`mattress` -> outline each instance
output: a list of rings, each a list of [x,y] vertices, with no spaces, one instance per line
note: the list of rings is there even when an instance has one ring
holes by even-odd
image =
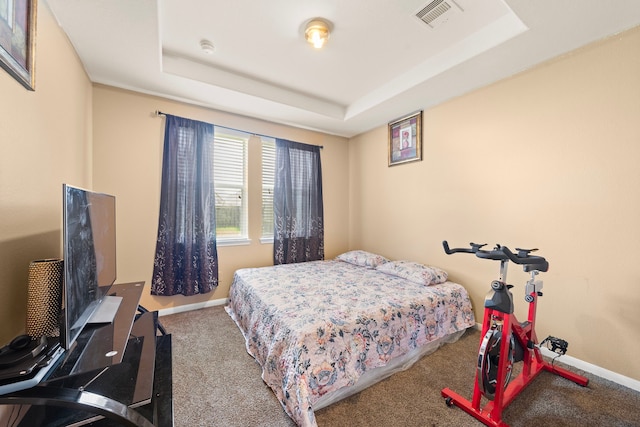
[[[455,339],[475,322],[469,297],[463,286],[449,281],[428,286],[370,268],[336,260],[329,260],[255,268],[240,269],[235,273],[226,310],[245,336],[247,352],[261,365],[263,380],[273,391],[290,417],[300,426],[316,426],[314,411],[401,369],[405,369],[426,352],[434,349],[444,341]]]

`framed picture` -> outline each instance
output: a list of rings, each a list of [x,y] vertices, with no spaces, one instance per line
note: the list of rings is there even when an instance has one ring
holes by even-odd
[[[409,162],[422,160],[422,111],[419,111],[391,122],[388,126],[388,165],[392,166]]]
[[[37,0],[0,0],[0,64],[8,73],[29,90],[35,90],[35,76],[34,71]]]

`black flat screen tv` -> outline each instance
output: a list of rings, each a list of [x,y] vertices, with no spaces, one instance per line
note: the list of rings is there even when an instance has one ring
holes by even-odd
[[[99,306],[105,296],[100,287],[113,285],[116,278],[116,227],[115,196],[95,192],[65,184],[63,184],[63,250],[64,266],[63,307],[60,325],[60,335],[61,345],[69,350],[95,311]]]

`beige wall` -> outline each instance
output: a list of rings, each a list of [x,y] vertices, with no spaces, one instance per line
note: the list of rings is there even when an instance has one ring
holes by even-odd
[[[0,345],[25,331],[28,266],[31,260],[61,256],[61,219],[62,183],[69,181],[85,186],[91,185],[91,105],[92,89],[83,67],[68,41],[57,25],[45,3],[40,3],[38,12],[35,70],[36,92],[28,91],[0,68],[0,323]]]
[[[323,146],[321,154],[323,173],[323,188],[325,215],[325,256],[331,259],[348,248],[348,232],[346,219],[348,214],[348,143],[346,139],[270,123],[104,86],[95,85],[93,95],[94,123],[94,188],[117,196],[118,282],[145,280],[149,289],[152,274],[159,205],[164,119],[153,114],[156,110],[244,131]],[[235,270],[244,267],[272,265],[272,244],[260,244],[261,222],[261,170],[259,137],[250,139],[249,154],[249,228],[251,244],[247,246],[218,246],[220,286],[213,293],[189,297],[156,297],[145,291],[141,304],[151,310],[226,298]]]
[[[118,195],[118,281],[150,280],[157,220],[163,120],[153,115],[155,109],[242,130],[325,146],[322,152],[328,259],[349,248],[365,248],[397,259],[406,258],[442,266],[469,289],[480,321],[482,300],[498,265],[466,255],[445,256],[439,243],[445,239],[458,246],[472,241],[538,248],[551,264],[540,305],[539,336],[555,335],[567,339],[571,356],[640,380],[638,317],[638,276],[640,199],[637,164],[640,157],[640,78],[640,29],[633,30],[424,112],[424,161],[387,168],[386,127],[379,128],[349,140],[264,122],[97,85],[93,88],[66,37],[59,29],[44,2],[39,5],[35,92],[30,92],[0,70],[0,325],[0,344],[25,330],[27,269],[29,260],[60,256],[61,183],[66,182]],[[235,268],[271,264],[271,245],[260,245],[256,210],[252,210],[252,245],[219,248],[221,287],[213,294],[196,297],[144,297],[143,302],[151,310],[225,297]],[[526,278],[519,269],[511,267],[510,280],[519,285]],[[523,317],[522,288],[515,289],[519,317]],[[260,202],[254,191],[249,200],[254,206]],[[259,164],[253,156],[250,168],[255,171]]]
[[[386,127],[373,130],[350,140],[350,247],[367,249],[396,259],[407,258],[444,267],[452,279],[466,285],[472,296],[478,323],[482,318],[484,296],[491,280],[498,277],[498,264],[467,255],[445,256],[440,241],[447,239],[453,246],[465,246],[472,242],[538,249],[550,261],[550,271],[540,276],[544,281],[544,297],[540,299],[538,337],[553,335],[569,341],[569,355],[640,381],[640,321],[637,314],[640,303],[640,168],[640,27],[424,112],[424,161],[387,168]],[[518,318],[526,318],[523,284],[527,277],[517,266],[511,266],[509,276],[514,288]]]

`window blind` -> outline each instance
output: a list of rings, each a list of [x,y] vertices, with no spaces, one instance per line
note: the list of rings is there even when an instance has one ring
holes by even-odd
[[[216,225],[217,239],[222,241],[229,239],[248,238],[247,219],[248,215],[246,179],[247,171],[247,146],[249,135],[238,132],[228,133],[224,130],[218,133],[217,128],[214,139],[214,173],[216,216]]]
[[[275,146],[275,138],[270,138],[262,137],[262,238],[273,238],[274,229],[273,218],[273,194],[275,174],[275,159],[276,153]]]

